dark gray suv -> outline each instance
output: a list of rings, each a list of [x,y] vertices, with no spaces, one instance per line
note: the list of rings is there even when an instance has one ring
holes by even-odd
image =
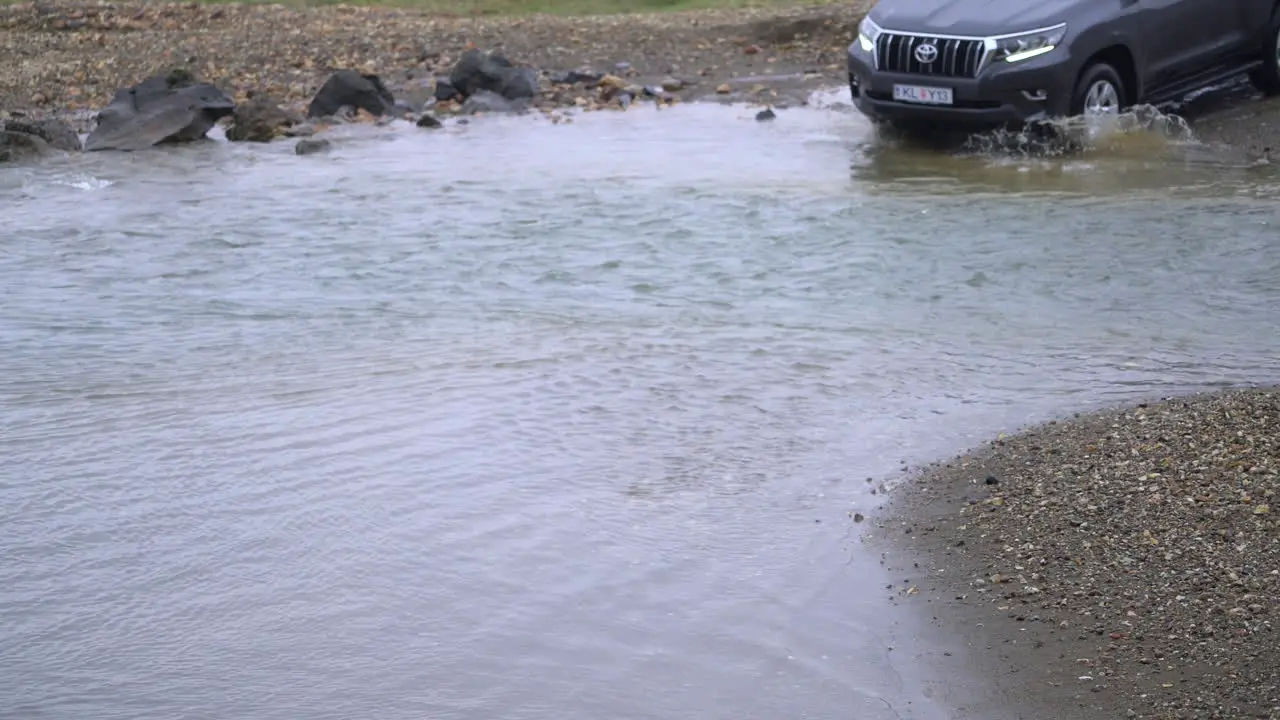
[[[1061,117],[1114,112],[1135,104],[1163,105],[1181,99],[1194,90],[1246,73],[1257,87],[1269,95],[1280,94],[1280,0],[880,0],[860,23],[859,36],[848,49],[848,76],[854,105],[871,118],[909,125],[1019,125]]]

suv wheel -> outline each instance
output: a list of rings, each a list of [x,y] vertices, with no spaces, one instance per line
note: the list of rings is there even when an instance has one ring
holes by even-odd
[[[1266,95],[1280,95],[1280,12],[1272,22],[1268,40],[1263,52],[1263,66],[1250,72],[1249,77],[1251,82]]]
[[[1072,98],[1071,109],[1071,116],[1117,115],[1125,105],[1125,90],[1123,82],[1116,70],[1107,63],[1099,62],[1088,67],[1081,75],[1078,81]]]

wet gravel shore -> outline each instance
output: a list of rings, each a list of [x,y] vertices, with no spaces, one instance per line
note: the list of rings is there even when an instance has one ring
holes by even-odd
[[[889,589],[895,602],[918,603],[932,610],[939,630],[955,634],[978,665],[996,679],[997,706],[1014,702],[1055,708],[1056,717],[1219,718],[1280,718],[1280,636],[1274,626],[1280,598],[1280,503],[1280,390],[1265,389],[1197,395],[1082,416],[999,438],[960,458],[934,466],[900,486],[876,537],[906,581]]]
[[[443,17],[408,8],[152,2],[91,0],[44,0],[0,5],[0,43],[10,61],[0,64],[0,115],[16,112],[28,117],[68,115],[87,133],[89,114],[105,106],[118,89],[179,68],[226,90],[238,103],[260,97],[300,113],[331,73],[345,68],[379,75],[396,97],[415,110],[431,104],[436,83],[469,47],[500,52],[517,64],[541,70],[542,92],[532,105],[546,112],[567,109],[619,109],[627,105],[621,85],[653,91],[628,95],[665,104],[702,99],[784,106],[801,103],[813,89],[844,86],[845,50],[871,0],[813,7],[737,9],[588,17]],[[1217,110],[1211,95],[1206,110],[1192,121],[1197,136],[1209,143],[1237,146],[1263,157],[1280,145],[1280,105],[1245,100]],[[557,77],[576,70],[611,76],[609,84],[557,84]],[[434,105],[431,112],[447,114],[459,109],[447,102]]]
[[[178,67],[221,87],[240,102],[255,94],[301,109],[334,70],[351,69],[379,75],[397,97],[417,105],[430,98],[436,78],[444,76],[468,47],[501,52],[515,63],[545,71],[540,107],[592,107],[600,100],[586,87],[556,87],[548,78],[557,71],[584,70],[611,74],[636,85],[666,85],[670,102],[712,96],[769,103],[788,92],[840,82],[845,54],[867,3],[776,9],[750,9],[591,17],[447,18],[404,8],[352,7],[286,7],[282,5],[112,2],[43,0],[0,6],[0,43],[10,61],[0,65],[0,110],[57,111],[98,108],[106,104],[117,89]]]

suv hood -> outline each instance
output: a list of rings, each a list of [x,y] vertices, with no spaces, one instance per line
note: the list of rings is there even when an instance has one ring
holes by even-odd
[[[1078,7],[1081,0],[881,0],[870,13],[871,19],[884,29],[927,34],[987,36],[1014,33],[1049,26],[1063,21],[1071,9]]]

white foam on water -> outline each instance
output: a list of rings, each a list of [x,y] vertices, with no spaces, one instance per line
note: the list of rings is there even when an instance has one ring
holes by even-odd
[[[854,109],[849,96],[849,88],[839,87],[825,88],[814,91],[807,99],[808,107],[825,110],[843,110],[848,111]]]
[[[86,174],[77,173],[62,177],[55,177],[49,180],[50,185],[68,187],[88,191],[92,191],[101,190],[110,187],[116,183],[113,181],[96,177]]]

